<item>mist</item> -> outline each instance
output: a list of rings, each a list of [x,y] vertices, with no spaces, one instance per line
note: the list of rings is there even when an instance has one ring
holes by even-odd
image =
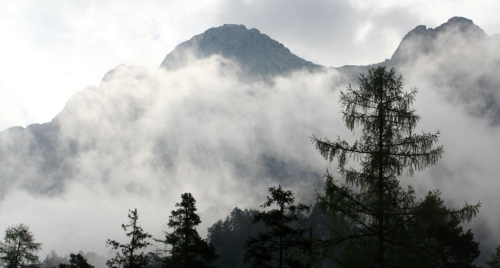
[[[327,165],[316,152],[310,141],[311,134],[331,136],[336,128],[343,132],[342,122],[338,120],[339,108],[337,101],[338,89],[334,88],[339,75],[333,70],[321,73],[298,72],[288,77],[278,77],[272,84],[261,82],[242,82],[237,66],[229,60],[215,56],[205,60],[196,61],[188,67],[175,72],[160,71],[152,78],[144,68],[120,66],[106,75],[99,87],[89,87],[74,95],[67,103],[65,108],[50,124],[57,122],[56,157],[61,163],[48,163],[42,153],[33,152],[30,146],[16,147],[17,152],[9,156],[12,165],[2,165],[4,189],[0,210],[3,216],[0,222],[0,228],[20,222],[29,224],[38,241],[44,243],[41,257],[54,250],[61,255],[81,250],[106,254],[105,242],[108,238],[127,241],[120,224],[126,222],[128,209],[138,208],[141,227],[161,239],[171,211],[183,192],[191,192],[197,200],[197,206],[203,222],[197,230],[204,236],[208,227],[228,214],[234,207],[255,208],[265,201],[268,187],[280,184],[294,192],[302,200],[312,204],[314,191],[322,188],[322,177]],[[19,145],[8,131],[2,138],[2,144]],[[27,145],[35,138],[26,133]],[[25,159],[30,153],[33,157]]]
[[[339,136],[353,142],[357,136],[346,129],[342,120],[338,99],[340,91],[345,89],[347,78],[333,68],[315,72],[300,71],[265,82],[245,79],[237,63],[217,55],[201,60],[193,59],[187,67],[174,71],[158,70],[153,76],[143,67],[121,65],[106,74],[99,86],[91,86],[75,94],[51,123],[2,132],[0,142],[4,149],[0,154],[3,163],[0,168],[3,175],[0,208],[0,229],[21,222],[29,225],[38,242],[43,243],[42,258],[52,250],[62,255],[80,251],[108,254],[105,240],[128,241],[120,225],[126,222],[128,209],[138,208],[140,226],[157,238],[163,238],[170,213],[184,192],[191,192],[196,199],[202,223],[197,229],[203,237],[211,225],[224,217],[234,208],[256,208],[265,201],[268,187],[279,184],[295,193],[298,202],[313,203],[315,191],[322,192],[323,176],[327,168],[339,179],[336,163],[329,163],[320,156],[310,141],[312,133],[320,138],[334,139]],[[448,208],[459,208],[465,203],[482,203],[479,216],[463,227],[472,229],[483,250],[482,258],[489,258],[492,252],[486,252],[500,243],[500,234],[497,228],[500,217],[495,208],[499,201],[497,175],[500,171],[499,129],[491,115],[473,91],[464,102],[463,92],[434,77],[450,77],[450,72],[442,64],[460,55],[458,49],[447,53],[430,54],[400,68],[407,89],[415,87],[419,88],[415,108],[422,119],[416,131],[433,132],[440,131],[439,144],[444,145],[444,156],[436,165],[416,173],[413,178],[400,177],[402,184],[411,184],[416,188],[418,198],[424,198],[428,191],[439,188]],[[460,65],[479,72],[484,68],[484,62],[463,57]],[[31,133],[42,128],[50,133],[43,139]],[[32,147],[33,142],[53,149],[48,156],[45,150]],[[487,50],[489,64],[499,57],[492,50]]]

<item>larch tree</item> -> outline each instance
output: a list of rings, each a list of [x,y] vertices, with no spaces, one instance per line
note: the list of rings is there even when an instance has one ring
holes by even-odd
[[[339,215],[350,223],[350,229],[323,243],[323,247],[332,247],[341,243],[350,242],[349,245],[355,245],[356,240],[360,241],[359,248],[363,250],[357,257],[368,260],[377,267],[382,268],[390,265],[387,261],[391,250],[400,247],[412,247],[411,241],[406,241],[399,231],[404,231],[409,223],[424,213],[424,209],[415,199],[415,190],[410,186],[405,190],[400,184],[398,178],[406,169],[408,176],[413,176],[414,171],[419,171],[430,165],[435,165],[442,155],[443,146],[435,146],[440,132],[415,134],[415,128],[420,119],[412,107],[418,90],[414,88],[407,92],[403,92],[403,80],[401,76],[397,77],[394,69],[387,70],[384,66],[369,69],[367,76],[360,74],[360,87],[357,91],[349,85],[346,91],[339,94],[345,126],[352,131],[360,126],[361,132],[360,139],[352,144],[339,138],[335,141],[319,139],[313,135],[311,139],[319,153],[328,161],[338,160],[338,171],[344,182],[338,183],[327,170],[324,194],[317,194],[317,201],[326,212]],[[461,210],[450,210],[441,217],[456,217],[461,220],[470,221],[478,211],[480,203],[476,205],[465,205]],[[347,165],[350,159],[355,160],[358,165]]]
[[[112,249],[119,251],[115,257],[107,261],[106,264],[109,268],[116,268],[120,267],[125,268],[141,268],[148,267],[150,263],[150,257],[146,254],[144,254],[143,250],[152,244],[147,240],[152,238],[152,236],[143,230],[137,223],[139,217],[138,215],[137,208],[133,211],[129,210],[128,219],[129,217],[129,225],[122,224],[122,228],[126,231],[130,228],[132,229],[126,235],[131,239],[129,244],[123,244],[114,240],[107,239],[106,246],[111,246]]]
[[[298,228],[294,226],[306,212],[307,214],[310,210],[310,206],[303,204],[294,205],[294,199],[293,194],[291,190],[286,191],[280,187],[269,187],[270,196],[267,197],[267,201],[260,208],[267,208],[273,206],[278,207],[267,211],[263,211],[255,215],[254,222],[258,222],[262,221],[267,228],[267,230],[254,237],[250,237],[245,244],[245,261],[252,261],[253,267],[307,267],[306,261],[303,257],[307,255],[311,249],[312,241],[307,235],[307,229]]]
[[[4,267],[9,268],[17,268],[40,267],[41,265],[39,258],[36,253],[42,249],[42,243],[36,243],[34,236],[29,230],[29,226],[22,223],[18,225],[10,226],[5,231],[4,241],[0,245],[0,252],[1,256],[0,258]]]
[[[168,246],[170,255],[165,257],[163,264],[164,267],[177,267],[181,268],[196,267],[212,267],[212,262],[216,260],[218,257],[213,246],[205,240],[200,237],[195,227],[201,223],[201,219],[196,213],[197,209],[195,205],[196,201],[190,193],[185,193],[181,195],[182,203],[176,203],[177,210],[173,210],[169,218],[168,227],[172,228],[174,232],[166,233],[165,240],[159,240]]]

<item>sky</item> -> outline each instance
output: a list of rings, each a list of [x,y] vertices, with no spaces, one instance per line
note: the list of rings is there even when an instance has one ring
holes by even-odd
[[[30,124],[48,122],[63,109],[65,103],[73,94],[89,85],[98,85],[104,74],[120,64],[143,66],[153,75],[164,57],[180,43],[210,28],[226,24],[242,24],[249,28],[256,28],[288,47],[293,53],[305,59],[324,66],[364,65],[380,62],[391,56],[406,33],[418,25],[436,27],[455,15],[470,18],[490,35],[500,32],[500,20],[497,15],[500,10],[500,4],[493,0],[466,1],[454,0],[419,1],[319,0],[304,1],[296,0],[245,0],[185,1],[181,0],[161,1],[56,1],[18,1],[2,0],[0,4],[0,31],[2,38],[0,45],[0,74],[0,130],[15,126],[26,126]]]
[[[157,83],[168,90],[157,92],[149,80],[165,57],[178,44],[210,28],[230,23],[257,29],[283,44],[299,57],[326,66],[365,65],[383,61],[391,56],[406,33],[419,25],[435,28],[455,15],[471,19],[489,35],[500,33],[499,5],[494,1],[340,1],[256,0],[183,1],[45,1],[0,1],[0,32],[3,36],[0,46],[0,129],[50,121],[59,113],[70,98],[71,108],[59,117],[64,123],[60,135],[76,139],[80,145],[98,148],[64,160],[68,166],[77,168],[62,186],[62,192],[51,195],[35,194],[30,189],[50,183],[51,178],[33,179],[44,166],[40,159],[12,158],[12,171],[7,165],[0,167],[3,176],[9,172],[17,176],[0,203],[0,228],[20,222],[29,224],[39,241],[44,243],[43,256],[54,249],[62,255],[81,250],[106,254],[105,239],[122,237],[121,223],[125,223],[127,209],[138,208],[145,229],[161,237],[170,212],[182,192],[191,191],[198,201],[204,229],[228,213],[236,204],[243,208],[253,208],[263,200],[270,181],[254,181],[263,173],[253,167],[262,167],[261,156],[283,158],[297,174],[322,173],[329,166],[314,149],[309,139],[312,132],[320,137],[350,136],[339,116],[338,90],[331,90],[338,75],[332,70],[317,74],[299,73],[277,80],[273,86],[257,83],[243,84],[235,78],[234,69],[219,69],[224,59],[212,57],[170,74],[159,74]],[[493,215],[498,194],[494,186],[498,171],[498,128],[490,128],[486,120],[479,120],[465,113],[463,107],[451,104],[434,90],[420,92],[416,107],[424,119],[421,128],[431,132],[440,129],[446,154],[439,166],[417,174],[414,183],[420,195],[431,189],[442,189],[444,199],[459,207],[466,201],[473,204],[480,200],[484,203],[475,231],[483,237],[491,235],[491,246],[500,235],[496,228],[500,215],[489,221],[485,215]],[[97,88],[104,74],[120,64],[143,66],[139,68],[121,68],[115,81]],[[317,180],[288,183],[299,196],[301,189],[312,189]],[[423,78],[434,69],[408,78],[408,84],[426,88]],[[135,102],[141,114],[137,120],[127,104]],[[166,166],[155,166],[159,156]],[[99,128],[89,131],[97,123]]]

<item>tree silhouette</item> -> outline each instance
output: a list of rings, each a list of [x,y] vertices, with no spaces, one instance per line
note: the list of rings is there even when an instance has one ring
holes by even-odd
[[[0,250],[2,265],[7,268],[14,268],[37,267],[42,266],[36,253],[42,249],[42,243],[36,243],[33,235],[29,230],[29,226],[22,223],[18,225],[10,226],[5,231],[4,241],[0,245]]]
[[[248,239],[245,245],[246,250],[245,255],[245,261],[253,261],[253,267],[306,267],[296,255],[291,253],[305,252],[311,248],[311,240],[305,237],[307,230],[299,228],[294,228],[293,224],[299,220],[302,213],[310,211],[310,206],[303,204],[293,205],[294,201],[293,193],[289,190],[285,192],[280,185],[278,188],[270,186],[269,191],[271,195],[261,207],[266,208],[277,204],[278,208],[256,214],[254,218],[254,222],[262,221],[268,230]]]
[[[486,262],[487,265],[491,268],[500,268],[500,244],[496,249],[495,254],[492,255],[492,259]]]
[[[461,221],[444,205],[444,201],[440,197],[440,191],[434,191],[429,193],[420,205],[422,213],[410,225],[416,233],[420,230],[420,239],[422,244],[426,244],[424,248],[427,252],[427,256],[434,258],[433,267],[446,267],[477,268],[472,262],[481,254],[478,247],[479,243],[473,240],[473,232],[469,229],[464,234],[463,229],[460,225]],[[450,217],[440,217],[443,215],[450,214]]]
[[[394,236],[392,242],[402,246],[389,248],[388,247],[387,252],[386,266],[393,267],[418,268],[426,267],[439,268],[477,268],[473,263],[480,253],[478,246],[479,243],[473,240],[473,234],[469,228],[465,233],[460,225],[461,221],[445,206],[439,191],[433,191],[428,193],[425,199],[415,208],[419,213],[414,219],[395,232],[398,236]],[[342,267],[369,267],[373,266],[373,259],[366,256],[377,252],[376,244],[370,243],[370,239],[365,238],[355,243],[347,243],[343,249],[343,253],[341,259]]]
[[[196,213],[197,209],[195,205],[196,201],[190,193],[181,194],[182,203],[176,203],[177,210],[173,210],[169,218],[168,227],[175,229],[172,233],[166,233],[165,240],[161,241],[170,246],[169,250],[170,256],[165,257],[164,263],[164,267],[211,267],[211,263],[218,258],[213,246],[200,237],[195,227],[201,223],[200,217]]]
[[[439,132],[433,134],[429,133],[415,134],[414,130],[420,118],[411,107],[417,93],[417,89],[412,89],[408,92],[403,92],[402,76],[396,77],[394,68],[389,71],[383,66],[368,70],[368,76],[360,74],[360,90],[353,90],[350,84],[345,92],[341,92],[340,101],[343,108],[343,119],[347,128],[353,132],[358,126],[362,128],[360,139],[351,145],[346,141],[339,138],[333,142],[327,139],[323,140],[317,138],[313,135],[312,140],[320,154],[331,163],[336,157],[340,176],[344,179],[340,185],[327,170],[326,176],[325,193],[316,195],[318,202],[324,210],[332,214],[338,213],[351,223],[347,233],[339,233],[335,238],[325,242],[322,246],[329,247],[348,241],[359,240],[363,248],[374,248],[370,245],[376,245],[374,250],[365,250],[357,256],[376,264],[380,268],[384,267],[391,250],[402,246],[406,247],[417,246],[402,241],[401,231],[420,214],[424,213],[422,208],[417,210],[419,203],[415,201],[415,192],[411,186],[406,191],[401,187],[397,178],[406,170],[408,175],[412,176],[415,170],[419,171],[430,165],[435,165],[443,152],[443,146],[433,147],[438,140]],[[470,221],[478,211],[480,203],[474,206],[466,205],[460,210],[454,210],[440,216],[444,217],[456,217],[461,220]],[[360,166],[359,170],[347,165],[350,158],[356,160]]]
[[[111,246],[114,250],[118,249],[122,252],[117,252],[116,257],[111,259],[106,262],[106,265],[111,268],[123,267],[124,268],[143,268],[148,266],[151,258],[143,252],[141,250],[152,244],[146,241],[153,236],[143,231],[141,227],[137,225],[138,216],[137,209],[133,211],[129,210],[128,219],[129,217],[129,225],[122,224],[122,228],[127,232],[127,228],[132,228],[132,230],[126,234],[132,240],[127,244],[123,244],[116,241],[108,239],[105,246]]]
[[[60,263],[58,267],[59,268],[94,268],[94,266],[89,264],[87,261],[80,253],[76,255],[72,253],[70,255],[69,264],[64,263]]]
[[[230,267],[237,268],[250,267],[250,263],[244,263],[244,245],[246,240],[251,236],[256,236],[260,232],[264,231],[265,227],[262,222],[256,223],[253,222],[255,215],[260,211],[254,210],[242,210],[238,208],[234,208],[230,215],[224,220],[220,220],[208,228],[208,233],[207,235],[210,243],[214,246],[219,257],[215,263],[218,267]]]
[[[69,260],[68,257],[66,257],[58,256],[56,252],[53,249],[49,255],[48,253],[45,259],[44,259],[42,263],[43,267],[48,268],[52,268],[57,267],[62,263],[68,263]]]

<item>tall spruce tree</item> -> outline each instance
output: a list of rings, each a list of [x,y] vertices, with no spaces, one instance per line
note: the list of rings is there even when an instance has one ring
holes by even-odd
[[[293,193],[289,190],[285,192],[280,185],[278,188],[270,186],[269,191],[271,195],[267,197],[267,201],[260,207],[267,208],[275,205],[278,207],[269,211],[263,211],[255,215],[254,222],[262,221],[267,228],[266,232],[259,233],[256,237],[250,237],[245,244],[246,251],[245,256],[245,261],[252,261],[254,267],[307,267],[307,260],[301,259],[300,256],[306,256],[311,249],[311,245],[312,241],[306,236],[307,230],[294,226],[304,213],[308,213],[311,207],[304,204],[294,205],[294,200]],[[307,253],[297,255],[296,253]]]
[[[412,89],[408,92],[403,92],[403,80],[401,76],[397,77],[394,69],[387,70],[382,66],[368,70],[367,76],[360,74],[360,90],[354,90],[350,84],[345,92],[341,92],[340,100],[343,111],[343,119],[347,128],[353,132],[358,126],[362,128],[360,139],[351,145],[346,141],[339,138],[335,141],[317,139],[313,134],[312,140],[320,154],[331,162],[336,158],[338,162],[338,169],[343,181],[340,185],[327,170],[326,176],[325,193],[317,195],[317,200],[324,210],[333,214],[339,214],[352,224],[346,233],[338,234],[335,238],[325,242],[324,247],[330,247],[348,241],[363,251],[358,255],[360,259],[369,260],[380,268],[391,266],[387,261],[391,251],[399,247],[419,247],[410,241],[404,241],[400,231],[405,230],[409,222],[426,212],[415,200],[415,192],[411,186],[406,190],[400,186],[398,178],[405,169],[409,176],[429,165],[435,165],[443,152],[443,146],[435,147],[439,133],[423,133],[419,135],[413,133],[420,118],[411,107],[417,93],[417,89]],[[480,203],[474,206],[466,204],[461,210],[452,210],[440,216],[445,217],[454,216],[461,220],[470,221],[478,211]],[[355,159],[361,168],[357,169],[348,165],[348,159]],[[355,240],[362,242],[355,245]]]
[[[127,244],[123,244],[116,241],[108,239],[105,246],[110,246],[115,250],[119,249],[120,250],[115,257],[107,261],[106,264],[109,268],[116,268],[120,267],[127,268],[143,268],[149,266],[150,262],[150,257],[141,250],[145,249],[152,244],[148,241],[152,236],[144,231],[137,223],[139,217],[138,215],[137,208],[133,211],[129,210],[128,219],[129,217],[129,225],[122,224],[122,228],[127,232],[128,227],[133,229],[126,234],[132,240]]]
[[[0,243],[0,259],[2,262],[2,266],[9,268],[17,268],[40,267],[41,265],[39,258],[36,254],[38,251],[42,249],[42,243],[36,243],[33,234],[29,231],[29,226],[22,223],[18,225],[10,226],[6,229],[3,243]]]
[[[190,192],[181,195],[182,202],[175,205],[178,209],[171,212],[169,219],[168,227],[175,229],[172,233],[166,233],[166,238],[162,242],[170,246],[169,252],[170,256],[165,257],[163,267],[177,267],[181,268],[196,267],[212,267],[211,263],[218,258],[214,247],[209,243],[200,237],[195,227],[201,223],[200,217],[196,213],[197,209],[195,205],[196,201]]]

